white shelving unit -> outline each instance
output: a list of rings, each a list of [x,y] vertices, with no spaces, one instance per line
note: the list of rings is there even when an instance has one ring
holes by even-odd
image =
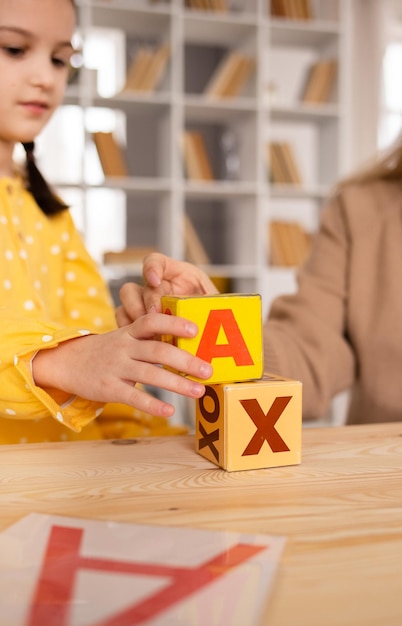
[[[321,0],[311,2],[314,20],[272,19],[268,0],[247,0],[229,3],[229,11],[222,13],[185,8],[183,0],[151,2],[144,0],[77,0],[80,33],[84,42],[92,33],[112,33],[116,40],[118,84],[116,93],[101,97],[93,82],[93,70],[81,69],[77,84],[68,88],[65,104],[85,113],[77,117],[85,152],[75,169],[79,171],[74,179],[63,180],[50,149],[43,152],[43,166],[58,187],[80,205],[82,216],[80,223],[88,242],[100,224],[89,206],[107,190],[107,204],[116,196],[126,237],[121,245],[151,245],[179,259],[184,258],[183,215],[188,213],[211,259],[206,269],[212,275],[230,278],[230,290],[261,293],[266,311],[274,295],[294,289],[294,270],[270,267],[268,225],[271,219],[297,219],[312,232],[317,226],[320,207],[330,188],[347,167],[347,77],[349,41],[349,4],[347,0]],[[89,164],[97,159],[91,139],[97,109],[119,112],[115,130],[126,147],[130,176],[126,178],[103,179],[100,174],[91,175]],[[171,55],[163,81],[153,94],[119,93],[129,63],[128,54],[135,44],[147,42],[170,43]],[[240,97],[214,101],[204,95],[203,89],[222,56],[234,48],[256,58],[255,74]],[[298,96],[310,62],[323,56],[335,57],[338,62],[337,86],[329,103],[315,106],[302,105]],[[270,184],[266,159],[266,145],[269,139],[291,140],[303,177],[301,188]],[[216,174],[213,182],[186,181],[181,150],[181,138],[185,129],[202,129]],[[225,131],[230,131],[236,144],[239,165],[237,178],[224,179],[220,142]],[[140,274],[140,265],[105,268],[105,276],[113,282],[134,278]],[[110,229],[94,255],[114,240]],[[276,84],[275,97],[268,97],[268,85]],[[46,152],[53,161],[47,166]]]
[[[341,0],[337,2],[324,1],[311,4],[314,16],[314,20],[300,21],[271,18],[263,51],[264,83],[270,85],[269,94],[264,96],[266,101],[265,139],[290,142],[304,183],[300,186],[280,185],[269,184],[264,214],[268,223],[271,219],[297,221],[310,233],[314,233],[318,225],[320,209],[331,191],[332,185],[344,175],[350,166],[348,158],[348,143],[351,139],[347,136],[348,120],[349,76],[351,64],[350,51],[350,4]],[[311,64],[322,59],[335,59],[338,65],[334,88],[328,102],[315,105],[302,104],[300,97],[306,75]],[[296,271],[283,268],[274,268],[267,265],[262,290],[267,308],[277,294],[294,291]]]

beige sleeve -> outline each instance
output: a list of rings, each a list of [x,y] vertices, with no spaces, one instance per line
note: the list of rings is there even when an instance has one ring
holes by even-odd
[[[298,274],[298,289],[295,295],[278,297],[273,303],[264,326],[264,348],[265,370],[299,380],[303,383],[303,419],[316,419],[324,416],[332,396],[354,383],[355,360],[352,348],[346,337],[346,328],[348,293],[348,228],[340,196],[331,200],[323,211],[319,231],[316,236],[311,254]]]

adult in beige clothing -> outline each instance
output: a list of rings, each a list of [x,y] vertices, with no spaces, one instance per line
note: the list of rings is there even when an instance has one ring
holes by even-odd
[[[402,420],[402,278],[400,274],[402,267],[402,149],[399,145],[388,155],[366,171],[341,184],[321,214],[321,224],[310,256],[298,274],[298,289],[295,295],[281,296],[274,301],[264,326],[265,370],[301,380],[303,384],[303,415],[305,419],[315,419],[324,415],[333,396],[343,390],[352,389],[348,423]],[[119,323],[124,324],[148,310],[159,310],[161,294],[216,293],[214,286],[199,268],[155,254],[148,257],[144,263],[145,289],[128,283],[121,291],[122,306],[117,314]]]

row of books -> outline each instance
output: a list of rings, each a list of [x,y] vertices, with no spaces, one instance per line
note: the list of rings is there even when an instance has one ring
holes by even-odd
[[[226,0],[185,0],[185,6],[191,9],[221,12],[228,12],[228,5]]]
[[[225,98],[239,96],[243,91],[255,70],[255,59],[234,50],[228,53],[222,60],[210,79],[205,89],[205,96]],[[312,64],[307,73],[304,87],[301,96],[301,101],[305,103],[323,103],[328,101],[331,95],[335,80],[337,71],[337,62],[333,59],[321,59]]]
[[[313,19],[313,14],[311,4],[309,0],[270,0],[270,12],[273,17],[279,17],[289,19]]]
[[[304,262],[311,248],[311,235],[298,223],[272,220],[269,225],[270,257],[270,263],[275,266],[290,267],[298,267]]]
[[[298,267],[304,262],[310,250],[311,244],[311,236],[297,222],[271,221],[269,226],[270,246],[270,263],[275,266],[288,267]],[[186,260],[197,265],[211,265],[211,260],[201,239],[190,217],[186,213],[184,217],[183,230]],[[128,246],[120,251],[109,251],[104,253],[103,261],[106,265],[121,264],[125,265],[141,263],[145,256],[157,250],[154,246]]]
[[[268,144],[267,157],[269,166],[270,178],[271,182],[275,184],[285,184],[302,185],[302,180],[301,175],[296,161],[292,147],[288,142],[271,142]]]
[[[152,92],[157,88],[163,76],[170,54],[170,47],[166,43],[156,48],[148,46],[140,46],[137,51],[132,60],[128,70],[126,80],[123,91],[129,91]]]
[[[187,179],[195,181],[212,181],[216,179],[211,161],[208,154],[204,138],[201,132],[187,129],[183,134],[182,141],[183,160]],[[271,182],[275,184],[285,184],[302,185],[302,179],[292,147],[288,142],[270,142],[267,147],[267,159]],[[111,177],[128,177],[129,173],[124,152],[116,140],[112,132],[94,132],[93,138],[104,175]]]
[[[186,213],[183,223],[183,233],[185,249],[185,257],[187,261],[197,265],[207,265],[211,264],[211,260],[201,239],[190,217]],[[103,255],[103,263],[108,266],[115,265],[129,265],[142,263],[144,257],[157,250],[156,246],[126,246],[123,250],[117,251],[106,251]]]
[[[211,181],[215,178],[212,167],[206,148],[204,138],[200,132],[187,130],[183,134],[182,143],[184,164],[185,166],[187,178],[191,180],[198,180]],[[127,177],[129,174],[124,152],[112,132],[101,132],[99,131],[92,134],[102,170],[105,176],[114,177]]]
[[[205,88],[205,95],[210,98],[231,98],[239,96],[244,90],[255,69],[255,59],[232,49],[221,61],[212,75]],[[140,46],[135,54],[129,67],[123,91],[144,92],[149,93],[155,91],[162,80],[170,55],[170,48],[166,43],[155,48],[148,46]],[[332,59],[322,59],[313,64],[308,72],[301,97],[301,101],[305,103],[320,103],[328,101],[335,79],[338,64]]]
[[[232,49],[221,61],[213,73],[205,89],[205,96],[219,98],[237,97],[244,89],[255,69],[255,59]],[[165,71],[170,55],[170,48],[166,43],[156,48],[148,46],[140,46],[133,58],[129,67],[123,91],[152,92],[158,87]]]

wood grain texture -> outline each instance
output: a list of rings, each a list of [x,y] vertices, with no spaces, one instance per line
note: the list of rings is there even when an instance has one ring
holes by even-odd
[[[0,529],[5,528],[31,511],[96,519],[286,535],[288,540],[273,593],[261,624],[272,626],[401,626],[402,619],[402,423],[326,429],[306,429],[303,433],[303,457],[301,465],[230,473],[223,471],[195,453],[193,437],[142,439],[126,443],[90,442],[2,446],[0,465]]]

